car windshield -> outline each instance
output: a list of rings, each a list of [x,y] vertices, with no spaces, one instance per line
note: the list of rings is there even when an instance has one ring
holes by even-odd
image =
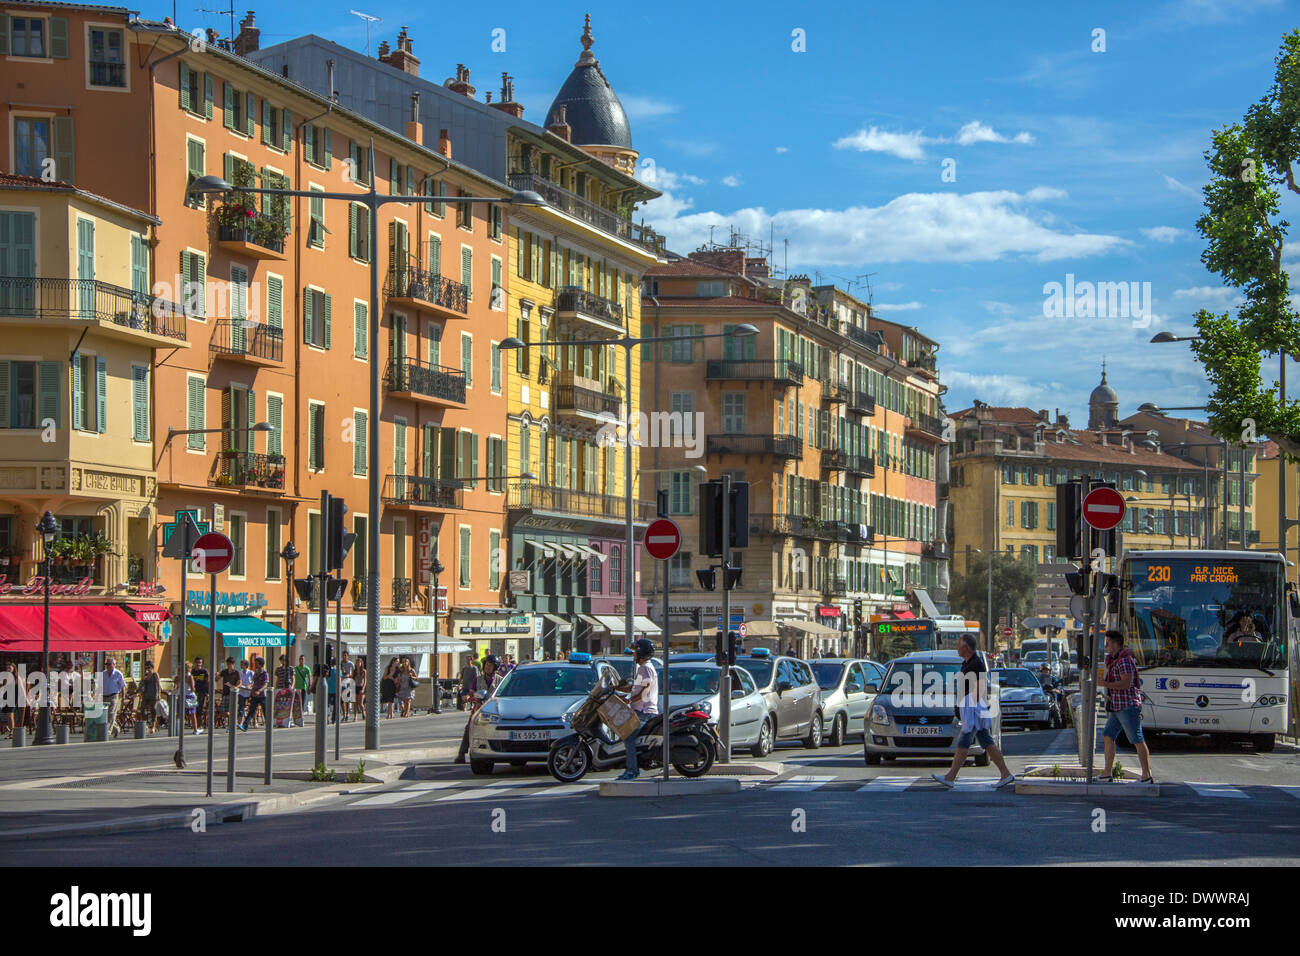
[[[636,666],[634,659],[630,657],[614,657],[610,658],[601,658],[602,662],[612,667],[623,681],[631,681],[634,677]],[[662,673],[662,665],[658,660],[652,660],[653,665],[658,673]]]
[[[720,678],[720,669],[714,665],[705,667],[685,665],[670,666],[668,685],[669,694],[708,696],[717,694]]]
[[[838,686],[845,664],[836,662],[837,663],[817,663],[811,664],[815,679],[822,690],[830,690]]]
[[[932,688],[944,693],[955,693],[956,681],[962,665],[958,662],[945,662],[895,660],[890,663],[880,692],[888,694],[897,693],[908,695],[919,695]]]
[[[1036,676],[1028,670],[1021,668],[996,669],[994,673],[1001,687],[1016,687],[1039,688],[1040,684]]]
[[[495,696],[499,698],[543,697],[569,697],[586,695],[595,684],[596,674],[592,667],[564,666],[544,667],[519,667],[513,670],[497,688]]]
[[[1042,662],[1046,660],[1046,651],[1030,651],[1024,655],[1023,661],[1028,662]]]
[[[753,678],[758,688],[766,687],[772,677],[773,663],[771,658],[756,659],[750,658],[743,661],[743,665]]]

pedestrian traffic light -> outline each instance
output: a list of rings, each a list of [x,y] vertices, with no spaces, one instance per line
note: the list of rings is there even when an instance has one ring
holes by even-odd
[[[346,594],[349,582],[348,579],[338,578],[328,578],[328,601],[335,602],[341,601]]]
[[[344,559],[355,539],[355,535],[344,532],[344,516],[348,510],[342,499],[330,496],[328,500],[327,519],[328,524],[325,571],[339,570],[343,567]]]
[[[699,569],[695,572],[702,588],[708,591],[714,591],[716,584],[716,571],[712,568]]]
[[[740,583],[743,569],[738,567],[728,567],[724,569],[724,589],[728,591],[734,590]]]
[[[310,577],[298,578],[293,580],[293,585],[298,596],[302,601],[311,602],[314,596],[315,590],[316,578]]]
[[[711,557],[722,556],[722,480],[713,480],[699,485],[700,521],[700,552]],[[747,482],[730,482],[731,493],[728,517],[730,548],[747,548],[749,543],[749,486]]]

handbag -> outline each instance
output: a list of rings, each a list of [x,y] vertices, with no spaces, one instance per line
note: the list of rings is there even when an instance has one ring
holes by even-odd
[[[169,715],[169,710],[166,701],[160,698],[155,702],[155,714],[161,719],[166,720]]]

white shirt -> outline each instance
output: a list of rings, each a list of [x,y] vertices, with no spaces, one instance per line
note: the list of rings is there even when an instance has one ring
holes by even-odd
[[[241,685],[239,692],[240,696],[246,698],[250,696],[252,687],[254,672],[252,669],[240,671]]]
[[[636,698],[637,692],[644,688],[649,689],[638,699],[634,699],[631,705],[632,709],[645,716],[651,716],[659,714],[658,700],[659,694],[659,681],[657,672],[649,661],[637,665],[631,696]]]

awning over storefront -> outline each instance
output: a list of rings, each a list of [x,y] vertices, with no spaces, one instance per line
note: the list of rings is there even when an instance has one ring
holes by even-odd
[[[604,625],[596,618],[590,615],[579,613],[578,612],[577,617],[589,626],[597,630],[604,629]]]
[[[223,647],[229,648],[284,647],[291,637],[287,632],[271,623],[250,615],[219,615],[216,620],[216,629]],[[208,634],[209,617],[205,616],[187,617],[187,636],[203,637]]]
[[[909,610],[897,610],[893,612],[894,618],[899,620],[910,619],[915,619],[916,615]]]
[[[584,544],[578,544],[577,548],[586,555],[596,558],[603,563],[610,556],[603,552],[595,548]]]
[[[558,631],[565,632],[570,632],[573,628],[571,623],[556,615],[544,613],[543,617],[552,624],[553,624]]]
[[[920,588],[914,588],[914,594],[921,608],[923,614],[930,619],[935,619],[940,616],[940,612],[929,595],[926,589]]]
[[[813,622],[792,620],[781,622],[781,626],[787,627],[802,631],[810,636],[821,637],[832,637],[841,634],[838,630]]]
[[[779,637],[779,627],[775,622],[763,620],[761,621],[749,621],[745,622],[745,631],[747,637],[771,638]]]
[[[158,643],[118,605],[51,605],[50,610],[50,651],[62,654],[103,651],[138,651],[153,647]],[[44,608],[40,605],[17,605],[0,608],[0,652],[39,652],[43,650]]]
[[[160,623],[166,621],[170,616],[170,612],[164,607],[160,605],[140,604],[126,604],[125,608],[139,624]]]
[[[614,634],[624,633],[626,629],[626,621],[622,615],[595,615],[600,627]],[[657,635],[661,633],[661,628],[647,617],[636,615],[633,620],[633,634]]]
[[[641,616],[635,616],[633,623],[635,633],[642,634],[657,635],[661,633],[661,628],[647,617]]]

